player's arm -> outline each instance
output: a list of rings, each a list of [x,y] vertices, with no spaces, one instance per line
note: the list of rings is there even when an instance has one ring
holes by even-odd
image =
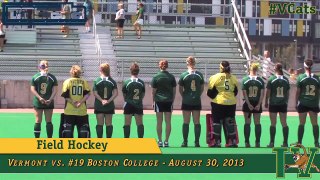
[[[268,108],[269,107],[269,103],[270,93],[271,92],[269,88],[267,88],[265,98],[265,108]]]
[[[300,93],[301,93],[300,84],[300,77],[299,79],[300,75],[297,79],[297,83],[295,84],[297,84],[297,88],[295,97],[295,101],[296,111],[297,109],[298,104]]]
[[[295,103],[297,109],[300,93],[301,91],[300,87],[297,87],[295,98]]]
[[[58,86],[53,86],[52,91],[52,93],[49,99],[47,101],[46,99],[46,104],[50,104],[52,102],[56,95],[58,90]]]
[[[112,94],[112,95],[108,100],[108,102],[112,102],[118,95],[118,90],[117,88],[113,89]]]
[[[152,88],[152,101],[154,105],[155,100],[155,96],[157,89],[158,88]]]
[[[216,80],[215,80],[214,76],[213,76],[209,78],[208,90],[207,91],[207,96],[211,98],[212,99],[214,99],[218,94],[218,92],[215,86],[215,84]]]
[[[245,89],[242,90],[244,99],[248,106],[250,110],[254,109],[254,108],[251,104],[248,98],[248,97],[247,93]]]
[[[96,90],[93,90],[93,94],[95,98],[101,102],[103,101],[103,100]]]
[[[151,82],[150,86],[152,89],[151,94],[152,92],[152,103],[153,101],[152,105],[153,107],[155,100],[155,96],[157,89],[157,85],[155,77],[153,77]]]
[[[86,101],[90,96],[91,95],[90,91],[86,93],[83,97],[78,103],[81,105],[82,103],[86,102]]]
[[[202,84],[200,88],[200,95],[203,93],[204,89],[204,84]]]
[[[77,107],[81,107],[79,106],[84,103],[89,98],[91,94],[89,85],[88,85],[87,81],[84,81],[84,85],[83,89],[84,87],[83,94],[83,98],[77,103]]]
[[[45,102],[45,99],[44,99],[40,96],[36,90],[35,86],[31,85],[31,88],[30,89],[33,95],[37,97],[40,102],[43,103]]]
[[[172,93],[173,95],[172,100],[172,104],[174,102],[176,94],[176,87],[173,87],[173,92]]]
[[[144,98],[145,94],[145,84],[143,83],[142,91],[141,95],[142,99]]]
[[[183,95],[184,89],[183,84],[184,86],[183,77],[184,79],[183,73],[180,77],[179,81],[178,82],[179,88],[179,92],[182,97]]]
[[[257,110],[259,110],[261,105],[263,101],[265,91],[266,90],[262,89],[261,88],[259,101],[256,107],[254,108]]]
[[[184,88],[183,86],[179,85],[179,92],[181,96],[183,96]]]
[[[270,78],[267,83],[266,89],[265,102],[265,108],[268,108],[269,106],[269,100],[271,92],[270,88],[271,90],[271,83],[272,79]]]

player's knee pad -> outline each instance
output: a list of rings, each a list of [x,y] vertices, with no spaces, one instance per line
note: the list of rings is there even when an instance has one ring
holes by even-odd
[[[62,138],[73,138],[73,133],[72,124],[64,123],[63,126],[61,134]]]
[[[89,124],[85,124],[81,126],[79,130],[78,137],[81,138],[90,138],[90,131]]]

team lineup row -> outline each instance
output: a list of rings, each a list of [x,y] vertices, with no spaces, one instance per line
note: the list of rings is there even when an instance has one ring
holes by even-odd
[[[255,147],[260,147],[260,140],[261,132],[260,117],[262,110],[262,103],[265,96],[265,107],[269,109],[271,123],[270,130],[270,143],[267,147],[273,147],[275,137],[277,116],[278,112],[283,129],[283,142],[282,146],[287,147],[288,143],[289,128],[286,123],[287,107],[290,87],[289,80],[283,76],[282,67],[279,63],[274,66],[276,74],[271,76],[268,81],[265,93],[265,84],[262,78],[256,75],[259,68],[259,63],[251,63],[250,68],[250,74],[243,78],[241,88],[244,99],[243,110],[245,119],[244,132],[246,147],[251,147],[249,140],[250,132],[251,116],[253,116],[256,138]],[[237,79],[231,72],[229,61],[221,61],[220,66],[220,72],[210,77],[208,85],[207,95],[211,98],[212,116],[207,118],[207,124],[210,128],[207,132],[207,140],[209,147],[221,147],[221,128],[225,129],[226,147],[238,147],[239,141],[235,117],[236,105],[236,98],[239,88]],[[90,137],[90,132],[86,102],[92,92],[86,80],[81,78],[81,68],[75,64],[70,71],[71,78],[64,81],[61,96],[65,98],[65,105],[64,112],[61,117],[59,137],[73,138],[74,126],[78,128],[78,137]],[[200,117],[201,105],[201,95],[204,90],[204,77],[195,67],[195,58],[189,56],[186,60],[187,70],[180,77],[178,83],[179,92],[182,97],[183,127],[182,125],[183,139],[182,147],[188,147],[189,124],[192,116],[194,124],[195,142],[195,147],[201,147],[199,142],[201,131]],[[174,76],[167,71],[168,61],[162,59],[159,63],[160,70],[151,80],[152,98],[157,119],[158,146],[163,147],[169,147],[169,139],[171,131],[171,123],[172,105],[174,101],[177,83]],[[302,143],[307,113],[309,114],[313,128],[315,146],[319,148],[319,127],[317,123],[320,84],[319,77],[310,72],[313,64],[312,60],[306,60],[304,66],[306,73],[299,76],[297,80],[296,102],[299,115],[300,123],[298,130],[298,144]],[[34,75],[31,81],[31,91],[34,95],[33,103],[36,117],[34,132],[36,138],[40,137],[42,117],[43,112],[45,114],[47,135],[51,139],[53,132],[53,126],[51,120],[54,104],[53,100],[57,91],[57,79],[49,71],[48,61],[42,60],[39,65],[40,72]],[[102,138],[104,126],[106,124],[106,137],[111,139],[113,132],[112,117],[115,112],[115,106],[113,101],[118,95],[118,88],[116,83],[110,76],[110,66],[106,63],[100,65],[100,76],[94,81],[92,91],[95,96],[94,111],[97,121],[96,129],[97,137]],[[130,66],[131,77],[122,84],[122,91],[125,103],[124,108],[125,121],[123,128],[125,138],[129,138],[131,121],[134,115],[137,126],[138,137],[142,139],[144,135],[143,114],[143,99],[145,95],[145,86],[143,81],[138,78],[139,66],[136,62]],[[162,136],[162,127],[163,119],[166,123],[166,128],[164,142]]]

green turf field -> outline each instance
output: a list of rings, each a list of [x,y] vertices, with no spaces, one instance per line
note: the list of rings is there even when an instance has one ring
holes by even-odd
[[[199,179],[220,178],[229,179],[237,177],[237,180],[262,179],[275,179],[275,174],[219,174],[132,174],[128,175],[122,174],[43,174],[24,174],[20,175],[16,174],[0,174],[0,180],[9,179],[56,179],[58,175],[61,179],[76,179],[80,180],[85,179],[103,179],[101,178],[110,179],[128,179],[128,178],[136,180],[149,177],[153,179]],[[172,120],[172,132],[170,140],[170,148],[162,148],[162,153],[170,153],[174,154],[183,153],[206,153],[210,154],[225,153],[272,153],[271,148],[236,148],[238,149],[225,148],[217,149],[207,148],[205,137],[205,115],[201,116],[202,131],[201,138],[201,148],[192,148],[194,139],[193,124],[190,125],[189,143],[190,147],[188,148],[180,148],[182,141],[182,115],[173,115]],[[34,137],[33,133],[34,117],[32,113],[0,113],[0,137],[5,138],[30,138]],[[155,115],[144,115],[145,137],[152,138],[156,138],[156,124]],[[261,119],[262,129],[261,146],[264,147],[269,143],[269,131],[270,121],[268,116],[263,116]],[[298,117],[288,117],[288,125],[290,129],[289,136],[289,143],[297,142]],[[114,132],[113,137],[123,137],[123,115],[118,114],[113,117]],[[303,143],[306,146],[313,147],[312,127],[309,120],[305,127],[305,133]],[[237,121],[240,139],[239,147],[244,147],[243,136],[243,132],[244,118],[241,116],[237,116]],[[282,143],[282,129],[280,123],[277,124],[276,146],[280,146]],[[59,114],[54,114],[53,119],[53,123],[55,128],[54,133],[54,137],[58,137]],[[95,130],[96,121],[95,119],[95,115],[91,114],[89,118],[91,127],[92,137],[96,137]],[[133,120],[131,131],[131,137],[137,137],[136,126]],[[255,138],[254,135],[254,125],[251,126],[251,144],[254,145]],[[296,179],[297,175],[295,174],[286,174],[286,179]],[[45,130],[45,122],[42,126],[43,131],[40,137],[46,137]],[[320,178],[320,174],[313,174],[313,179]]]

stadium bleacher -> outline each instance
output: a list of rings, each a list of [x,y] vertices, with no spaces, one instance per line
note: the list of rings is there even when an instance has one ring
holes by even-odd
[[[138,62],[141,67],[140,73],[140,77],[146,81],[150,81],[153,74],[155,74],[158,70],[158,63],[160,59],[167,59],[169,62],[169,71],[171,72],[177,77],[186,70],[185,59],[189,56],[193,56],[197,58],[198,63],[196,66],[198,70],[202,71],[206,78],[219,71],[219,63],[223,60],[230,61],[234,75],[245,75],[245,70],[243,66],[245,58],[240,55],[241,53],[239,44],[236,39],[234,33],[231,29],[218,27],[212,28],[196,28],[186,27],[174,28],[176,27],[144,26],[141,39],[137,39],[135,32],[131,27],[124,27],[124,39],[116,39],[115,27],[109,27],[113,37],[113,44],[118,63],[119,75],[122,79],[130,76],[129,68],[132,62]]]
[[[70,34],[70,38],[63,38],[59,27],[42,27],[40,26],[33,30],[21,30],[7,31],[6,36],[8,40],[4,50],[1,54],[1,66],[0,75],[1,79],[29,79],[37,71],[36,67],[39,60],[46,59],[50,61],[50,71],[58,77],[61,78],[65,78],[69,77],[69,70],[72,64],[81,64],[82,59],[77,28],[71,28]],[[19,69],[19,75],[15,74],[18,65]]]

